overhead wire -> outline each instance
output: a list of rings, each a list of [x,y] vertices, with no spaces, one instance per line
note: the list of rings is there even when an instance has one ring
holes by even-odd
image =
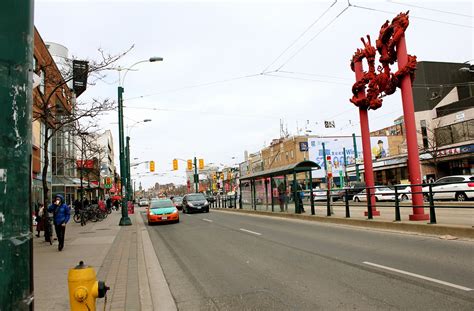
[[[332,84],[343,85],[352,85],[351,83],[347,83],[338,81],[320,80],[306,78],[296,77],[286,76],[276,75],[278,74],[265,73],[264,76],[276,77],[286,79],[290,79],[306,81],[310,81],[315,82]]]
[[[290,71],[280,70],[275,72],[280,73],[282,73],[299,75],[303,75],[320,77],[327,78],[335,79],[352,81],[352,79],[335,76],[329,75],[325,75],[312,73],[300,72]]]
[[[391,0],[387,0],[387,2],[395,4],[404,6],[409,7],[417,8],[431,11],[435,12],[448,14],[458,16],[473,18],[474,16],[470,15],[447,11],[436,9],[425,7],[417,5],[404,3],[396,1]]]
[[[348,2],[347,6],[339,13],[332,19],[319,31],[308,41],[294,53],[279,67],[278,67],[276,71],[278,71],[282,68],[297,55],[304,49],[315,39],[333,23],[345,12],[347,11],[347,9],[352,5]]]
[[[258,73],[254,74],[247,75],[241,76],[239,76],[232,78],[225,79],[209,82],[186,86],[179,88],[162,91],[156,93],[152,93],[134,97],[126,98],[127,101],[144,98],[147,97],[159,95],[167,93],[171,93],[181,91],[183,90],[196,88],[214,85],[233,81],[248,78],[254,77],[263,75],[261,74],[263,73]]]
[[[267,72],[268,69],[276,62],[292,47],[320,20],[324,17],[329,10],[336,4],[338,0],[336,0],[313,22],[288,46],[280,53],[278,57],[273,60],[262,72],[263,73]]]
[[[451,25],[454,26],[469,28],[474,28],[473,26],[448,22],[439,20],[422,17],[416,16],[410,14],[410,18],[415,19],[423,20],[433,22]],[[367,7],[354,4],[350,4],[350,6],[359,9],[373,11],[390,14],[395,14],[396,16],[400,12],[396,12],[378,9],[371,7]]]

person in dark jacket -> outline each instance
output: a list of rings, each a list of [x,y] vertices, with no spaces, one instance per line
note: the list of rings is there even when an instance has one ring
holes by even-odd
[[[64,197],[58,193],[55,198],[52,204],[48,208],[48,212],[53,213],[53,220],[57,237],[59,242],[58,249],[60,252],[64,246],[64,242],[66,225],[70,218],[70,212],[69,208],[65,203]]]

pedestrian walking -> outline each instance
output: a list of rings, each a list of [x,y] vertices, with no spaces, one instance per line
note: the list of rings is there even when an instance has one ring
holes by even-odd
[[[64,197],[58,193],[55,198],[52,204],[48,207],[48,211],[53,213],[53,220],[57,237],[59,242],[58,249],[59,251],[63,251],[65,234],[66,225],[70,218],[70,212],[69,208],[65,203]]]
[[[44,205],[41,203],[37,203],[36,205],[36,209],[35,213],[36,215],[36,219],[35,219],[37,224],[36,227],[37,234],[35,235],[38,237],[40,237],[40,232],[44,230],[44,216],[43,218],[44,212]]]
[[[106,200],[106,207],[109,212],[112,208],[112,201],[110,197],[109,196]]]
[[[286,191],[284,183],[283,182],[279,184],[277,190],[278,188],[278,192],[280,207],[280,212],[284,212],[285,208],[286,198]]]
[[[304,194],[303,189],[304,185],[300,184],[297,184],[297,201],[300,207],[300,211],[303,213],[305,213],[305,210],[303,204],[303,200]]]

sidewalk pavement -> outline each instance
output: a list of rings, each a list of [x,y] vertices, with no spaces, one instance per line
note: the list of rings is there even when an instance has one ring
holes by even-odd
[[[101,222],[93,223],[89,222],[85,227],[71,221],[67,226],[66,231],[65,245],[63,251],[58,252],[56,240],[52,246],[44,241],[43,232],[40,238],[34,237],[34,268],[35,310],[62,311],[70,309],[67,278],[69,269],[74,267],[82,260],[85,264],[93,267],[97,271],[97,280],[102,280],[111,288],[107,294],[106,310],[176,310],[176,306],[169,289],[148,233],[141,217],[142,208],[135,208],[135,214],[129,215],[132,221],[132,225],[122,227],[118,225],[121,216],[121,212],[114,212]],[[97,310],[104,310],[105,299],[97,299]]]

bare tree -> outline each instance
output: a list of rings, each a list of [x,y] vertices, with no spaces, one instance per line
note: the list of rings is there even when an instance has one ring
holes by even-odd
[[[42,169],[42,174],[43,196],[45,206],[47,206],[49,189],[47,181],[47,177],[49,165],[49,145],[52,138],[60,131],[67,132],[78,132],[79,128],[79,120],[83,128],[92,128],[96,127],[95,118],[105,112],[110,111],[115,109],[115,101],[107,98],[106,99],[94,98],[88,101],[83,101],[77,100],[68,85],[76,79],[81,78],[85,81],[87,76],[87,85],[95,85],[97,81],[101,80],[105,78],[105,71],[112,69],[113,65],[133,48],[133,46],[125,51],[115,55],[110,55],[99,49],[99,60],[89,60],[83,71],[78,75],[73,69],[74,58],[64,60],[61,70],[52,58],[41,64],[35,70],[42,78],[42,82],[34,96],[33,121],[39,120],[45,125],[45,129],[43,133],[43,155],[44,161]]]
[[[438,177],[439,153],[440,147],[445,145],[443,142],[443,137],[442,137],[436,133],[435,129],[438,128],[440,122],[439,121],[435,121],[421,129],[418,133],[422,134],[422,139],[423,143],[419,147],[420,153],[424,153],[429,155],[430,157],[424,160],[428,163],[434,168],[435,174],[435,179],[439,178]]]

